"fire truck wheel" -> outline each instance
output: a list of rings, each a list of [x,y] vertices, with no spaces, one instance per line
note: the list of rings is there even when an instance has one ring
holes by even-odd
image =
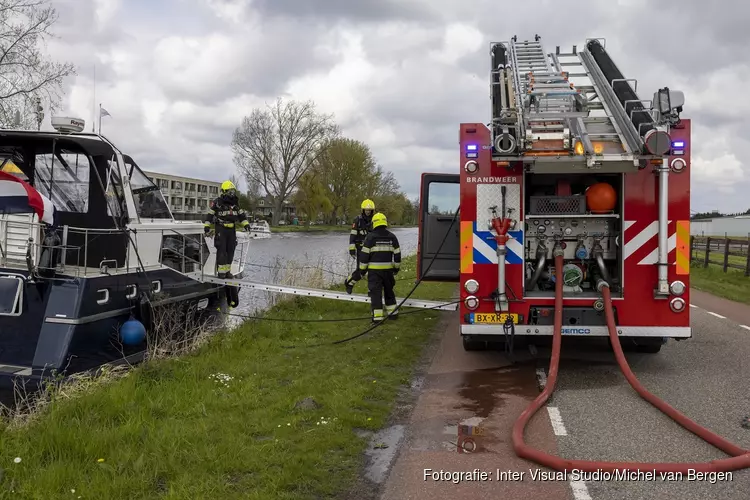
[[[620,343],[624,352],[632,352],[654,354],[659,353],[663,344],[663,340],[660,338],[637,338],[625,337],[620,339]],[[611,339],[608,339],[608,343],[611,349],[612,347]]]
[[[636,345],[636,352],[643,353],[647,353],[654,354],[660,352],[662,345],[660,344],[647,344],[643,345]]]
[[[462,338],[463,343],[463,347],[465,351],[476,351],[485,350],[487,347],[487,342],[482,340],[475,340],[472,336],[463,335]]]

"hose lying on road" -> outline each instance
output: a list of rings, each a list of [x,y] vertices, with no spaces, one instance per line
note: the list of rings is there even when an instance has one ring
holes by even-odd
[[[750,468],[750,451],[741,448],[699,425],[648,391],[642,386],[628,366],[619,341],[613,313],[609,287],[605,285],[602,289],[607,324],[611,341],[619,367],[631,386],[642,397],[685,428],[733,457],[702,463],[652,463],[570,460],[548,454],[527,445],[524,441],[524,430],[529,420],[547,400],[554,390],[557,377],[560,357],[563,304],[562,291],[562,279],[556,279],[554,328],[551,358],[547,383],[543,391],[518,418],[514,425],[512,436],[514,450],[519,457],[530,460],[558,471],[608,472],[623,471],[654,470],[660,473],[677,472],[687,474],[691,470],[698,473],[717,472],[725,472]],[[556,256],[555,265],[557,269],[563,269],[563,256]]]

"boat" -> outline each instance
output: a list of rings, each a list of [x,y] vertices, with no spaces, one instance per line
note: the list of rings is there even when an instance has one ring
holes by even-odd
[[[83,132],[85,122],[77,118],[52,117],[53,131],[0,130],[0,169],[19,178],[27,190],[51,201],[55,216],[46,222],[36,213],[11,213],[9,198],[0,196],[0,361],[0,383],[21,379],[39,381],[53,373],[65,375],[90,370],[110,362],[139,362],[146,353],[146,341],[124,346],[117,329],[130,319],[138,320],[150,331],[154,308],[172,304],[197,313],[225,310],[228,287],[202,279],[216,275],[216,250],[203,233],[203,222],[176,220],[158,188],[144,173],[133,158],[119,150],[112,141],[99,134]],[[232,276],[241,279],[247,250],[246,242],[238,242]]]
[[[256,220],[258,221],[251,222],[249,226],[246,234],[248,238],[255,239],[266,239],[271,238],[271,231],[270,226],[266,220]]]

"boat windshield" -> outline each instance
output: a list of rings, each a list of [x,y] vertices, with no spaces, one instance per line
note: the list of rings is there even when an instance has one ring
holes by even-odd
[[[130,183],[138,214],[141,219],[172,219],[173,217],[159,187],[146,176],[131,157],[124,155],[125,164],[130,178]]]

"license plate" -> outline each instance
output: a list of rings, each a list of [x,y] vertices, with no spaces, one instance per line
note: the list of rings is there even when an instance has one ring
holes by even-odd
[[[500,314],[490,313],[492,314],[478,313],[474,313],[473,323],[478,324],[504,324],[509,315],[511,317],[514,324],[518,324],[519,320],[519,314],[510,314],[504,313]]]

